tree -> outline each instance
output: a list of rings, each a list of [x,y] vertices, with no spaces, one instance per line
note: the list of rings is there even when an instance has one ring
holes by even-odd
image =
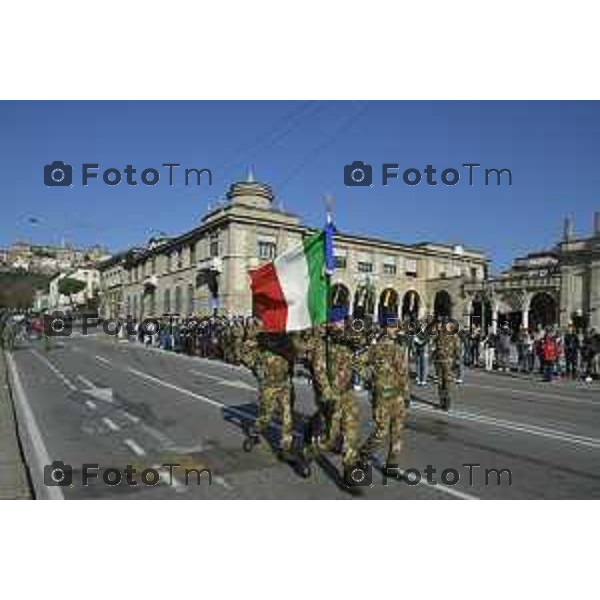
[[[72,302],[72,296],[84,290],[86,286],[85,282],[77,279],[68,277],[64,277],[59,281],[58,286],[58,292],[63,295],[68,296],[70,304],[74,303]]]

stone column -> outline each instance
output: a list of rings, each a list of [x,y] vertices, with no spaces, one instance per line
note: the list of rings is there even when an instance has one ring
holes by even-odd
[[[497,333],[498,315],[498,305],[493,303],[492,308],[492,317],[491,330],[493,334]]]
[[[571,319],[571,315],[574,311],[573,303],[574,297],[573,270],[568,267],[563,267],[561,270],[561,286],[559,292],[558,299],[559,324],[563,329],[568,325]]]
[[[590,320],[590,326],[600,331],[600,261],[593,261],[590,266],[590,279],[589,292],[590,296],[589,300]]]

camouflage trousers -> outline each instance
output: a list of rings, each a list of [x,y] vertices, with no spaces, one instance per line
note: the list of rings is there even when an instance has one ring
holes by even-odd
[[[372,400],[372,416],[374,424],[374,429],[361,448],[360,455],[368,457],[378,450],[384,445],[385,437],[388,436],[388,446],[386,460],[387,464],[396,462],[402,446],[402,435],[405,423],[406,413],[404,398],[401,394],[396,393],[385,398],[378,394],[374,394]]]
[[[345,466],[355,464],[358,458],[358,447],[359,419],[357,403],[355,396],[351,391],[347,391],[338,395],[335,399],[330,400],[327,413],[327,438],[325,445],[330,448],[335,445],[341,434],[343,440],[342,453],[342,462]]]
[[[435,368],[437,380],[439,398],[445,398],[449,397],[452,384],[452,379],[453,369],[451,360],[435,360]]]
[[[293,420],[291,396],[291,390],[289,386],[285,385],[274,386],[263,386],[260,394],[259,405],[259,415],[255,423],[255,428],[258,433],[265,434],[270,424],[274,419],[276,411],[279,411],[281,416],[281,432],[280,445],[283,450],[288,451],[292,449],[293,443]]]

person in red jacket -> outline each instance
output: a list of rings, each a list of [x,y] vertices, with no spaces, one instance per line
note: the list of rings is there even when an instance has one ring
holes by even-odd
[[[541,356],[543,363],[543,380],[548,382],[552,381],[552,378],[554,370],[554,366],[559,356],[559,349],[558,344],[551,330],[547,330],[545,335],[541,343]]]

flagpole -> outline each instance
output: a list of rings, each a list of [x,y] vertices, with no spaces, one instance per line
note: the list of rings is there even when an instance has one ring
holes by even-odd
[[[325,348],[326,372],[328,376],[329,383],[331,383],[330,358],[330,304],[331,282],[331,270],[328,265],[326,265],[325,274],[327,294],[326,297],[326,325]],[[333,225],[332,208],[333,198],[329,195],[325,196],[326,214],[326,228],[330,229]]]

